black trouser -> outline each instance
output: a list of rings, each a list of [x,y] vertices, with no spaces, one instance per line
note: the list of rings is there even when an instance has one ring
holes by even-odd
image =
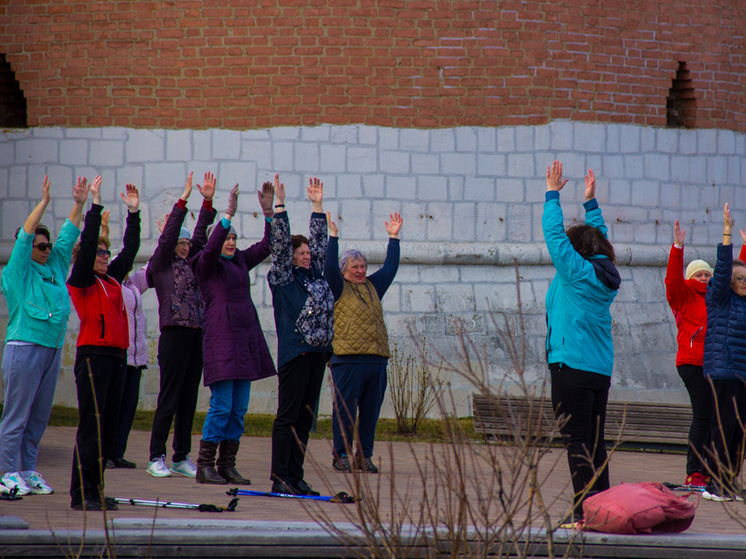
[[[126,355],[123,351],[121,356],[81,354],[76,355],[74,369],[79,410],[79,424],[76,437],[76,447],[74,451],[70,492],[72,504],[78,504],[89,498],[100,499],[104,481],[103,474],[104,464],[99,462],[99,458],[110,456],[113,449],[117,426],[122,389],[126,373]],[[98,411],[100,420],[95,419]]]
[[[271,479],[294,483],[303,479],[304,475],[303,467],[305,451],[311,428],[314,422],[314,410],[317,404],[323,380],[327,357],[327,353],[304,353],[279,368],[278,406],[277,415],[273,425]]]
[[[697,472],[707,476],[707,471],[704,465],[707,456],[706,451],[710,438],[714,408],[713,392],[710,383],[704,375],[702,366],[692,365],[678,365],[677,370],[687,389],[691,404],[693,417],[688,436],[689,444],[687,455],[686,472],[687,476]]]
[[[733,380],[713,379],[713,385],[717,408],[713,419],[710,439],[714,454],[708,457],[708,463],[713,472],[717,474],[725,490],[729,490],[740,473],[743,460],[744,422],[746,418],[746,386],[742,380]]]
[[[564,421],[561,432],[567,451],[568,462],[574,490],[573,507],[576,516],[582,516],[582,501],[589,496],[609,488],[609,473],[606,464],[607,454],[604,439],[604,432],[610,376],[580,370],[557,364],[550,364],[552,384],[552,403],[558,420]],[[591,483],[596,474],[596,481]],[[585,497],[580,497],[585,491]]]
[[[119,419],[116,434],[114,447],[111,458],[122,459],[125,455],[129,433],[130,433],[138,404],[142,371],[146,366],[136,367],[127,365],[127,367],[121,400]]]
[[[172,422],[174,427],[172,462],[178,462],[184,460],[191,449],[191,434],[198,396],[199,386],[202,375],[203,357],[201,329],[196,329],[181,327],[174,327],[163,330],[160,335],[158,350],[158,360],[160,368],[160,388],[153,422],[150,445],[150,461],[154,460],[166,454],[166,446]]]

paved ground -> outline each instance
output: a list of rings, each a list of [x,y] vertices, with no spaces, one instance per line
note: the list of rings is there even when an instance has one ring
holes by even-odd
[[[16,502],[0,501],[0,515],[16,515],[26,521],[32,529],[78,530],[83,528],[98,529],[103,528],[103,515],[70,510],[69,485],[75,428],[49,427],[41,445],[38,469],[56,490],[52,496],[28,496]],[[136,431],[131,434],[127,458],[138,463],[136,470],[110,470],[106,471],[107,495],[118,497],[227,505],[230,499],[225,493],[225,487],[196,484],[194,480],[181,477],[156,479],[146,473],[149,433]],[[322,513],[334,521],[349,521],[355,518],[358,506],[319,503],[309,506],[307,502],[272,498],[246,496],[241,498],[236,511],[210,515],[189,510],[123,506],[121,510],[108,513],[116,518],[202,519],[259,520],[288,522],[314,520]],[[364,476],[378,494],[378,509],[384,517],[392,509],[392,478],[397,492],[409,495],[402,500],[415,508],[419,500],[421,477],[417,469],[433,451],[429,444],[378,443],[376,459],[381,467],[381,474]],[[647,481],[682,481],[685,456],[648,453],[618,452],[611,457],[611,483]],[[324,494],[346,491],[354,494],[355,476],[334,472],[331,468],[330,446],[328,441],[311,441],[306,479]],[[542,490],[554,521],[568,510],[568,472],[563,450],[555,449],[543,459]],[[719,534],[744,534],[746,528],[732,518],[734,514],[746,519],[746,503],[731,505],[730,513],[724,504],[710,502],[702,499],[694,523],[689,532]],[[254,483],[246,489],[266,491],[270,488],[269,476],[270,438],[243,438],[237,468]],[[491,469],[485,468],[472,475],[490,477]],[[425,484],[438,483],[429,473]],[[195,456],[199,437],[192,439]],[[402,508],[399,502],[393,508]]]

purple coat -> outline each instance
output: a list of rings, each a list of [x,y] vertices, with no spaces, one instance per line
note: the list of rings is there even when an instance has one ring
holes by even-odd
[[[249,271],[270,256],[270,225],[266,222],[263,239],[245,250],[236,252],[231,259],[221,256],[222,247],[230,229],[225,229],[222,219],[216,225],[203,251],[194,257],[190,263],[198,280],[205,307],[203,318],[203,338],[204,384],[208,386],[218,381],[231,380],[256,380],[276,375],[276,370],[260,324],[256,309],[251,298]]]

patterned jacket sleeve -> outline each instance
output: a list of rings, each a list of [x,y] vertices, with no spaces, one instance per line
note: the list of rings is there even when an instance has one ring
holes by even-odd
[[[272,256],[272,263],[267,277],[270,285],[279,286],[290,284],[294,280],[292,266],[293,252],[289,220],[287,212],[283,212],[275,215],[270,226],[270,248]]]
[[[325,263],[328,240],[328,226],[325,214],[313,212],[311,215],[309,227],[309,248],[311,255],[311,266],[321,275],[323,275]]]

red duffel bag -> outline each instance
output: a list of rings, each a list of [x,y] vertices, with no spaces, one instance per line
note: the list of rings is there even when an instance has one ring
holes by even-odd
[[[658,533],[670,533],[681,532],[687,529],[693,521],[698,503],[689,501],[686,495],[680,496],[658,482],[643,482],[619,485],[591,496],[583,502],[584,521],[581,529],[618,534]]]

